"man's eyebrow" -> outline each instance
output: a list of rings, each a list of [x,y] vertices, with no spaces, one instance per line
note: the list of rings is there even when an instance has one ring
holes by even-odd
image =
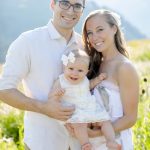
[[[81,5],[83,6],[84,5],[78,2],[74,4]]]
[[[82,5],[83,6],[85,4],[78,2],[74,3],[76,5]],[[67,0],[63,0],[61,1],[68,2],[71,4],[73,3],[70,3],[71,2]]]

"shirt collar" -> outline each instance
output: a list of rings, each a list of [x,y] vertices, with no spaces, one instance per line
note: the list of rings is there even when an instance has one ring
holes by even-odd
[[[78,42],[77,37],[77,33],[73,30],[71,38],[68,44],[69,45],[75,43],[77,44]]]
[[[48,25],[48,31],[51,38],[52,39],[58,39],[62,38],[61,34],[58,32],[52,23],[52,20],[49,21],[47,27]],[[71,38],[68,44],[69,45],[73,43],[78,43],[77,38],[77,34],[76,36],[77,33],[73,30]]]
[[[62,38],[62,37],[56,29],[52,23],[52,20],[49,21],[47,27],[48,25],[48,31],[51,38],[52,39],[58,39]]]

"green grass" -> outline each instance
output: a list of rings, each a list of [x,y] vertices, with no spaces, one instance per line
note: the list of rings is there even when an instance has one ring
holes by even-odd
[[[131,59],[137,62],[140,61],[150,61],[150,41],[148,40],[141,40],[139,41],[132,41],[128,43],[129,47],[129,51]]]
[[[137,122],[133,128],[133,132],[134,134],[133,138],[135,147],[135,150],[150,150],[150,98],[146,100],[144,99],[142,99],[146,101],[144,101],[139,104],[139,113]]]
[[[9,106],[2,103],[0,105],[1,109],[0,116],[0,149],[3,150],[23,150],[23,112],[13,108]]]
[[[138,113],[138,118],[136,123],[134,127],[133,128],[133,136],[134,146],[134,150],[150,150],[150,40],[142,40],[140,41],[133,41],[128,43],[130,48],[130,57],[134,62],[136,65],[137,70],[139,75],[140,83],[140,95]]]

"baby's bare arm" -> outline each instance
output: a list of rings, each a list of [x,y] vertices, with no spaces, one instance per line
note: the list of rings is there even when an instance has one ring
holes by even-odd
[[[100,74],[96,77],[95,78],[90,80],[90,89],[92,89],[100,83],[101,83],[101,81],[107,78],[107,77],[106,73],[102,73]]]
[[[64,95],[65,91],[65,90],[61,88],[59,81],[58,79],[54,84],[52,89],[49,93],[48,97],[53,99],[56,100],[60,100],[63,95]]]
[[[74,107],[68,106],[63,106],[61,103],[61,98],[64,93],[64,92],[61,87],[58,79],[54,84],[52,89],[49,93],[48,98],[47,105],[50,105],[51,107],[51,114],[53,117],[53,118],[64,121],[68,120],[70,118],[74,111]],[[61,90],[58,90],[59,89]]]

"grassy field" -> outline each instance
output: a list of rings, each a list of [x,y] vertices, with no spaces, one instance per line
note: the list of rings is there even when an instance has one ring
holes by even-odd
[[[133,137],[135,148],[135,150],[150,150],[150,40],[143,40],[139,41],[133,41],[128,43],[128,44],[130,47],[130,52],[131,58],[134,62],[136,66],[140,79],[140,94],[139,105],[138,118],[137,122],[133,128]]]
[[[141,40],[139,41],[133,41],[128,43],[129,49],[130,59],[134,62],[138,72],[140,79],[140,92],[139,105],[138,118],[137,122],[133,128],[133,139],[135,147],[134,149],[137,150],[150,150],[150,40]],[[0,150],[23,150],[23,112],[8,106],[2,103],[0,103]]]

